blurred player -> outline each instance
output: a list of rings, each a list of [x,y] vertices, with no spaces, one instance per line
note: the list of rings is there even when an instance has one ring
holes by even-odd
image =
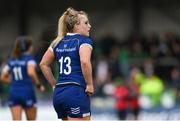
[[[90,110],[90,97],[94,91],[92,75],[91,59],[92,45],[93,44],[92,40],[88,37],[91,26],[86,13],[82,11],[77,11],[72,8],[68,8],[59,19],[58,31],[58,35],[56,39],[52,43],[45,53],[40,63],[41,70],[46,78],[54,89],[53,100],[54,107],[57,113],[59,119],[66,120],[90,120],[91,113]],[[51,70],[50,65],[55,60],[58,62],[59,74],[57,82],[55,80]]]
[[[8,100],[8,104],[10,107],[12,115],[13,120],[21,120],[22,116],[22,112],[24,109],[26,116],[27,120],[34,120],[36,119],[36,115],[37,109],[35,105],[36,103],[36,99],[35,92],[33,84],[33,82],[40,91],[44,91],[44,87],[45,86],[41,85],[35,70],[36,66],[36,62],[35,61],[31,55],[33,49],[32,42],[32,37],[22,36],[22,37],[18,37],[15,42],[15,45],[13,49],[11,58],[9,60],[5,66],[2,71],[1,78],[4,82],[10,84],[9,96]]]

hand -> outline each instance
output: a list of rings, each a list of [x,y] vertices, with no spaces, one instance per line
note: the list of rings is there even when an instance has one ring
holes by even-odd
[[[42,92],[46,91],[45,90],[45,88],[42,84],[38,84],[37,86],[36,84],[37,89]]]
[[[45,88],[41,83],[40,89],[38,89],[42,92],[46,91],[45,90]]]
[[[93,85],[87,85],[86,88],[85,92],[86,92],[88,96],[92,96],[93,92],[94,94],[94,89]]]

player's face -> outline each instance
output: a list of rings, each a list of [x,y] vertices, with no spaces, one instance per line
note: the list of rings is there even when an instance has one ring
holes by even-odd
[[[86,15],[79,15],[80,23],[76,26],[77,28],[77,33],[79,33],[85,36],[89,36],[89,33],[91,26],[88,19]]]

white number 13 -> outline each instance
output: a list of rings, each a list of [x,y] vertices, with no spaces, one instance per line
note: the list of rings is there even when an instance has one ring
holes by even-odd
[[[71,65],[71,61],[70,57],[64,57],[66,58],[62,57],[59,59],[60,67],[60,74],[64,73],[65,75],[69,75],[71,72],[71,68],[70,63]],[[65,64],[65,68],[64,65],[64,63]],[[64,67],[64,70],[63,68]]]

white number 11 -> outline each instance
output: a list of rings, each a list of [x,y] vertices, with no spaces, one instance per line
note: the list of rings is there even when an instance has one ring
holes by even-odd
[[[21,67],[15,67],[14,69],[13,67],[13,71],[15,78],[15,80],[22,80],[23,79]]]

